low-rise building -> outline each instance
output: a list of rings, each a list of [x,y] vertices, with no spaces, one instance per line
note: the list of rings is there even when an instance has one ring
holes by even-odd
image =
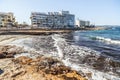
[[[83,28],[87,26],[90,26],[90,21],[78,20],[80,19],[76,20],[75,24],[76,24],[77,27],[79,27]]]
[[[32,12],[31,14],[31,18],[30,16],[31,20],[31,23],[32,27],[35,27],[33,28],[38,27],[43,28],[47,27],[52,28],[59,28],[70,27],[74,27],[75,17],[74,15],[69,13],[69,11],[62,11],[58,12],[50,12],[46,13],[36,12]]]
[[[14,26],[15,22],[15,18],[13,14],[14,13],[8,12],[10,13],[6,13],[0,12],[0,27],[3,27]]]

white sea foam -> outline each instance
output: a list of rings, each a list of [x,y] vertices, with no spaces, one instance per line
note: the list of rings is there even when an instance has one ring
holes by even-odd
[[[30,57],[30,54],[28,53],[20,53],[22,54],[18,54],[13,57],[17,58],[21,56],[26,56]]]
[[[53,38],[55,42],[54,45],[57,49],[58,51],[58,53],[60,58],[63,58],[63,54],[62,50],[59,45],[63,44],[61,43],[65,41],[65,40],[60,37],[61,36],[56,34],[52,36],[52,40]]]
[[[81,36],[74,36],[73,39],[74,37],[75,41],[79,41],[80,37]]]
[[[31,45],[32,38],[19,38],[21,39],[17,39],[9,43],[8,45],[15,45],[20,47],[24,47],[25,50],[33,50],[35,49],[31,47],[32,43]],[[26,45],[26,43],[29,43],[29,45]]]
[[[100,41],[105,42],[109,44],[120,44],[120,41],[118,40],[113,40],[109,38],[106,38],[98,36],[96,37],[91,37],[93,38]]]

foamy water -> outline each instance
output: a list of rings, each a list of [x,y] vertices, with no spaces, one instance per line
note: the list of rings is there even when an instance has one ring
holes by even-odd
[[[90,37],[93,39],[98,40],[102,42],[105,42],[109,44],[120,44],[120,41],[118,40],[113,40],[109,38],[99,37],[101,36],[98,36],[94,37]]]
[[[66,66],[69,66],[78,71],[82,71],[83,75],[84,75],[88,78],[90,79],[88,80],[120,80],[120,78],[117,76],[118,77],[114,76],[114,74],[112,72],[110,73],[101,72],[97,70],[92,69],[91,67],[84,64],[82,64],[84,65],[80,64],[80,60],[84,59],[85,56],[89,55],[93,55],[97,57],[101,56],[100,55],[100,53],[89,48],[81,46],[71,45],[67,44],[67,41],[66,43],[65,39],[59,37],[58,40],[54,40],[57,42],[58,41],[62,43],[64,45],[59,44],[61,45],[58,45],[60,50],[62,50],[63,53],[61,54],[64,55],[64,59],[62,59],[62,60]],[[87,74],[90,73],[92,74],[91,77],[88,77]],[[53,35],[56,36],[60,36],[58,35]]]
[[[57,49],[58,54],[60,58],[63,58],[64,55],[63,54],[62,47],[61,49],[59,45],[64,44],[62,43],[66,40],[60,38],[60,35],[54,35],[55,36],[52,36],[53,41],[54,39],[54,45]]]

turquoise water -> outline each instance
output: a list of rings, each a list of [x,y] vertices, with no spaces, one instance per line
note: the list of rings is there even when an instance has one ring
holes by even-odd
[[[115,40],[120,41],[120,27],[115,27],[107,30],[103,30],[93,31],[88,31],[83,34],[89,37],[94,38],[101,37],[101,38]]]
[[[70,34],[68,34],[66,38],[68,41],[69,42],[76,45],[88,47],[95,50],[100,52],[101,54],[111,57],[116,60],[119,60],[120,62],[120,27],[115,27],[105,30],[88,31],[80,31],[74,32]]]

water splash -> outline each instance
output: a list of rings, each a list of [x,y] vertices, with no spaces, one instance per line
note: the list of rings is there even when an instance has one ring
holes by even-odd
[[[109,44],[120,44],[120,41],[118,40],[113,40],[109,38],[99,37],[101,36],[97,36],[95,37],[89,37],[92,39],[97,40],[108,43]]]
[[[64,40],[60,38],[60,35],[56,35],[58,34],[54,35],[53,34],[52,39],[54,39],[54,43],[55,41],[54,45],[57,49],[59,56],[62,60],[63,57],[63,53],[61,47],[60,49],[60,44],[62,47],[62,43]]]

